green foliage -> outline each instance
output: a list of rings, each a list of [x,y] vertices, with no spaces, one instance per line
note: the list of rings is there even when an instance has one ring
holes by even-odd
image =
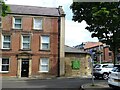
[[[120,48],[120,8],[118,8],[120,4],[120,2],[91,2],[93,3],[89,2],[73,2],[71,6],[69,7],[72,9],[73,15],[73,20],[75,21],[82,22],[80,21],[85,20],[89,26],[86,27],[87,30],[91,32],[91,36],[93,37],[97,37],[99,40],[100,41],[109,45],[110,45],[112,51],[115,51],[115,48]]]
[[[2,0],[0,0],[0,16],[6,17],[4,16],[6,16],[9,11],[10,13],[10,7],[6,5],[4,1]]]

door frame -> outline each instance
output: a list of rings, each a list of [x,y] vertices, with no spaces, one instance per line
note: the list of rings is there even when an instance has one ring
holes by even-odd
[[[22,62],[22,58],[18,60],[18,64],[17,77],[20,78],[21,78],[21,74]],[[28,77],[31,77],[31,72],[32,68],[31,70],[32,65],[31,67],[32,59],[27,60],[29,61],[29,70]]]
[[[21,77],[29,77],[29,64],[29,59],[25,59],[23,58],[21,62]],[[22,70],[23,72],[22,68],[23,70],[23,62],[26,62],[27,60],[28,64],[24,64],[27,65],[28,65],[28,69],[27,67],[28,71],[26,74],[28,75],[24,76],[23,75]]]
[[[29,72],[28,77],[31,77],[32,63],[32,54],[24,52],[22,53],[20,53],[16,55],[17,57],[17,77],[20,78],[21,78],[21,74],[22,60],[24,59],[28,59],[29,63]]]

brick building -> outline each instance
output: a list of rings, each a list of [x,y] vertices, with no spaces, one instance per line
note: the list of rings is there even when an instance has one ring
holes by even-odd
[[[75,48],[79,48],[85,51],[90,52],[91,50],[95,50],[95,54],[93,56],[94,60],[100,63],[105,62],[113,62],[114,58],[112,51],[109,50],[109,46],[104,44],[100,42],[85,42],[79,45],[75,46]]]
[[[64,35],[65,27],[65,15],[61,6],[58,8],[39,7],[33,6],[12,5],[11,5],[9,5],[11,10],[6,17],[1,17],[0,22],[0,56],[0,74],[3,76],[23,77],[39,77],[43,78],[48,77],[53,77],[57,76],[61,74],[60,69],[61,58],[65,57],[64,56]]]

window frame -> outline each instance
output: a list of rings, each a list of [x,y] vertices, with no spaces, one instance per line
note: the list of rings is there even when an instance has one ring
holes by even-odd
[[[40,46],[40,50],[50,50],[50,36],[48,35],[42,35],[40,38],[41,42]],[[43,37],[48,37],[48,43],[47,42],[43,42]],[[45,49],[43,48],[43,44],[48,44],[48,47],[49,48]]]
[[[33,29],[36,30],[43,30],[43,18],[41,17],[34,17],[33,20]],[[35,21],[36,19],[40,19],[41,21],[41,27],[40,28],[36,28],[35,25]]]
[[[2,28],[2,17],[0,15],[0,28]]]
[[[21,35],[21,49],[24,50],[30,50],[31,48],[31,35],[25,35]],[[29,48],[24,48],[23,42],[24,43],[26,42],[23,41],[23,37],[25,36],[29,36]],[[27,42],[27,44],[28,44],[28,43]]]
[[[40,58],[39,68],[39,72],[43,72],[44,74],[44,72],[48,73],[49,71],[49,59],[48,57],[42,57],[44,58]],[[42,66],[47,66],[47,68],[48,70],[44,71],[45,70],[41,70]],[[47,64],[43,64],[42,61],[43,60],[45,60],[43,59],[47,60]]]
[[[2,48],[3,49],[11,49],[11,35],[9,35],[3,34],[2,37],[2,46],[1,44]],[[10,43],[10,47],[8,48],[4,48],[4,42],[6,43]],[[6,36],[10,36],[10,41],[4,41],[4,38]]]
[[[0,58],[0,73],[8,73],[10,70],[10,58],[6,57],[2,57],[4,58]],[[3,65],[6,66],[8,66],[8,71],[2,71],[2,67]],[[3,59],[8,59],[8,64],[2,64]]]
[[[22,21],[22,17],[20,17],[14,16],[13,19],[13,29],[22,29]],[[17,23],[19,25],[21,25],[21,27],[20,28],[16,28],[15,25],[16,24],[15,22],[16,19],[21,19],[21,23]]]

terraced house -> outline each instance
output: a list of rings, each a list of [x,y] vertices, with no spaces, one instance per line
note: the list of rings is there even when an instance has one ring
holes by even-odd
[[[64,34],[65,28],[65,15],[63,10],[61,6],[57,8],[40,7],[34,6],[13,5],[12,5],[9,5],[11,10],[6,17],[1,17],[0,20],[0,55],[1,53],[0,62],[0,74],[3,76],[23,77],[39,77],[43,78],[48,77],[55,77],[61,74],[60,69],[61,58],[65,57],[64,56],[64,38],[65,32]]]

